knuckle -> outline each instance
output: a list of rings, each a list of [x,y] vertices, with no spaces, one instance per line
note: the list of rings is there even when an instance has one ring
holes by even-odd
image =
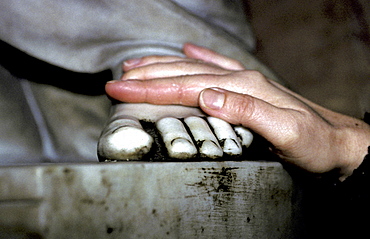
[[[286,135],[286,137],[282,137],[282,142],[284,145],[289,146],[297,145],[297,143],[301,137],[301,133],[299,125],[300,124],[294,123],[289,125],[291,127],[282,129],[282,130],[288,132],[284,135]]]
[[[268,84],[266,83],[270,84],[268,80],[261,72],[254,70],[241,70],[243,71],[238,71],[233,73],[236,74],[237,77],[235,77],[245,84],[251,84],[249,85],[260,86]]]
[[[260,72],[255,70],[251,70],[247,71],[247,72],[249,76],[249,79],[259,83],[266,83],[267,81],[266,77]]]
[[[276,126],[277,128],[277,132],[279,132],[279,134],[285,136],[283,137],[279,137],[280,140],[279,143],[282,147],[286,147],[291,148],[289,147],[294,147],[299,144],[300,139],[301,141],[302,135],[302,134],[306,133],[308,134],[311,132],[303,132],[305,128],[304,127],[301,122],[295,119],[285,119],[285,123]]]
[[[242,124],[247,122],[258,117],[256,109],[255,102],[251,97],[244,95],[238,95],[230,102],[228,102],[228,111],[233,113],[232,117],[237,121],[233,123],[239,124]]]
[[[234,70],[244,70],[245,68],[244,66],[241,62],[237,61],[232,61],[231,63],[233,67],[231,68]]]

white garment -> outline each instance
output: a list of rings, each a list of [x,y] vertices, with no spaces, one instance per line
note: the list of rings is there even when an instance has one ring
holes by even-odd
[[[191,42],[205,46],[242,61],[248,68],[260,70],[268,75],[273,75],[248,52],[254,46],[250,36],[239,38],[236,34],[250,33],[243,13],[234,4],[241,5],[236,1],[193,1],[199,4],[190,4],[186,1],[179,1],[157,0],[137,0],[133,1],[113,0],[66,0],[62,1],[40,0],[2,0],[0,4],[0,20],[5,26],[0,29],[0,39],[33,56],[55,65],[71,70],[81,72],[97,72],[107,69],[118,69],[123,59],[151,54],[179,54],[179,50],[184,42]],[[218,17],[226,20],[224,25],[217,21]],[[180,4],[189,8],[189,10],[182,8]],[[224,2],[236,2],[228,5]],[[212,7],[207,10],[206,4]]]

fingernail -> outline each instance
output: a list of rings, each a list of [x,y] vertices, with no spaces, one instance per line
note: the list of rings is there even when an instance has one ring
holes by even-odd
[[[224,104],[225,100],[225,95],[220,89],[210,88],[211,89],[206,89],[203,91],[202,92],[200,97],[201,101],[201,102],[204,106],[213,110],[218,110],[222,108]]]
[[[133,66],[138,64],[139,62],[140,64],[141,58],[132,58],[134,59],[130,59],[123,62],[124,65],[130,67],[128,66]]]

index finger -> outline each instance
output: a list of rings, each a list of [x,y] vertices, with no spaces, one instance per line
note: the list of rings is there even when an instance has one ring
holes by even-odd
[[[123,102],[136,103],[146,103],[163,105],[168,104],[179,104],[187,106],[198,106],[198,98],[201,91],[205,88],[212,87],[212,82],[209,78],[209,76],[202,76],[202,80],[196,82],[188,78],[191,76],[182,76],[175,78],[167,78],[151,80],[136,80],[114,81],[107,83],[105,88],[108,95],[115,99]]]

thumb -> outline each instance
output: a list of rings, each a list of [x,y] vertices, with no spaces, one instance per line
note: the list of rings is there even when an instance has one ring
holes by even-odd
[[[284,109],[279,108],[267,102],[249,95],[241,94],[217,88],[210,88],[202,91],[199,97],[199,104],[204,112],[210,115],[224,120],[232,124],[241,125],[254,131],[276,146],[281,146],[285,144],[287,137],[291,133],[290,131],[292,120],[286,120],[292,118],[289,112]]]

